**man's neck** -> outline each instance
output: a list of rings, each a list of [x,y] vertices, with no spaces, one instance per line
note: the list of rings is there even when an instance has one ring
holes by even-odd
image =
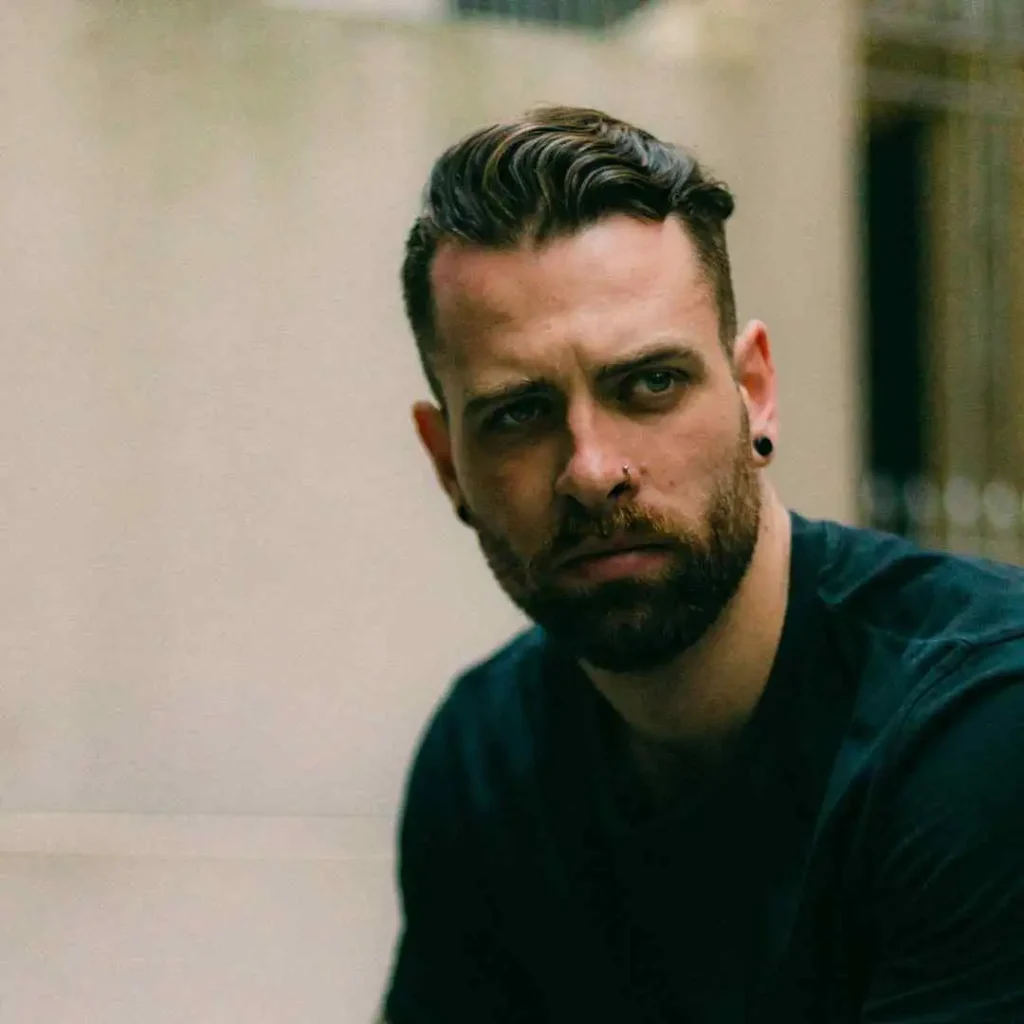
[[[751,564],[736,594],[702,641],[669,664],[645,673],[616,674],[584,664],[586,674],[628,727],[630,743],[640,758],[654,765],[666,761],[717,761],[750,717],[766,685],[779,645],[788,599],[791,540],[791,524],[788,512],[770,489],[766,490],[759,534]]]

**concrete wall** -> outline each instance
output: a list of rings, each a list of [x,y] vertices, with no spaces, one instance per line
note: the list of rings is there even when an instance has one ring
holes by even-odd
[[[432,155],[462,130],[542,100],[600,104],[699,149],[740,195],[733,241],[743,311],[773,325],[783,386],[783,447],[776,475],[788,499],[809,512],[849,516],[856,465],[851,252],[854,82],[851,13],[840,0],[779,0],[745,52],[679,63],[625,45],[509,31],[360,22],[231,4],[42,0],[0,4],[0,355],[3,369],[0,441],[0,1022],[367,1021],[383,983],[398,919],[392,881],[392,822],[414,738],[454,672],[519,626],[465,533],[454,525],[414,441],[407,406],[424,392],[395,287],[401,243]]]

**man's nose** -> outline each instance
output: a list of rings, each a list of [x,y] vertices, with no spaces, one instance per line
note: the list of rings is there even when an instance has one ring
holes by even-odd
[[[632,493],[636,483],[635,474],[621,446],[616,443],[611,431],[600,432],[591,424],[571,430],[573,446],[571,454],[556,484],[557,493],[574,499],[587,509],[598,510],[613,504]]]

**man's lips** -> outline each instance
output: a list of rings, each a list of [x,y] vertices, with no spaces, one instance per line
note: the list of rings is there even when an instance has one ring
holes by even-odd
[[[595,540],[585,541],[554,561],[554,569],[561,569],[616,555],[649,551],[654,552],[664,552],[667,548],[667,544],[663,542],[633,538],[621,538],[609,540]]]

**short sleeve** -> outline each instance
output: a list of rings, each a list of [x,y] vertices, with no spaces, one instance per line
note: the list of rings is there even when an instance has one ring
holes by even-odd
[[[872,914],[874,925],[874,968],[862,1019],[865,1024],[966,1024],[1024,1021],[1024,681],[988,681],[923,730],[883,806],[876,857],[876,882]]]
[[[385,1008],[388,1024],[501,1024],[538,1019],[527,1010],[525,982],[503,945],[494,910],[493,880],[486,879],[478,843],[481,825],[472,808],[473,771],[443,718],[434,722],[416,758],[407,787],[399,841],[399,883],[404,925],[396,952]]]

